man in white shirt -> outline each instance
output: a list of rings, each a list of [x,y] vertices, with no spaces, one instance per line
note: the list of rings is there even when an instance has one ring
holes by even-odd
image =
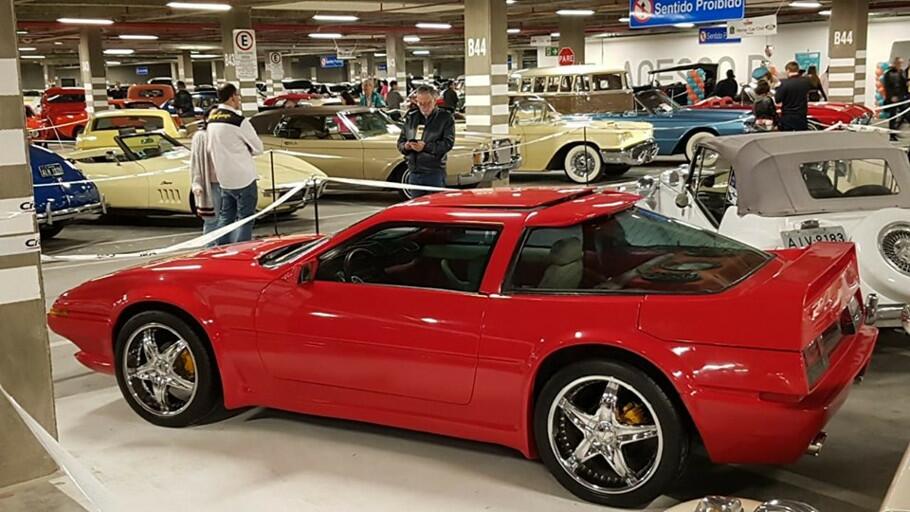
[[[263,152],[263,144],[248,119],[243,118],[241,107],[241,95],[233,84],[228,83],[219,89],[218,96],[220,103],[216,109],[210,113],[207,123],[206,150],[209,156],[222,191],[222,198],[218,224],[225,226],[254,214],[258,200],[257,173],[253,157]],[[248,241],[252,239],[253,222],[249,222],[231,232],[219,240],[219,244]]]

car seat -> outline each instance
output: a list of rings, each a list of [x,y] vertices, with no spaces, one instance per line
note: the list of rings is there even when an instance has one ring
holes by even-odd
[[[817,199],[828,198],[834,198],[842,196],[841,195],[825,172],[813,169],[802,169],[803,178],[812,197]]]
[[[549,255],[549,263],[538,286],[541,289],[553,289],[566,290],[577,289],[581,283],[584,268],[583,259],[584,254],[581,240],[575,237],[561,239],[555,242],[551,248]]]

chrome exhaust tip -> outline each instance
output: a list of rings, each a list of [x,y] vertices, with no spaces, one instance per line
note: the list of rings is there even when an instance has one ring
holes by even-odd
[[[826,432],[822,431],[817,434],[810,443],[807,448],[806,453],[808,455],[816,457],[819,456],[826,441],[828,436]]]

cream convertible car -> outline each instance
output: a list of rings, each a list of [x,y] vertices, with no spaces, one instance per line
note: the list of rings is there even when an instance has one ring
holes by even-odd
[[[601,175],[618,176],[629,170],[632,165],[642,165],[654,160],[659,148],[653,137],[653,127],[649,123],[625,121],[594,121],[584,118],[570,118],[561,116],[548,101],[538,98],[516,98],[512,101],[509,134],[521,142],[522,165],[518,171],[539,171],[563,169],[570,180],[577,183],[595,182]]]
[[[301,158],[311,163],[332,177],[355,178],[406,183],[408,173],[403,157],[396,148],[400,127],[382,112],[364,107],[334,106],[305,106],[264,112],[251,117],[251,121],[267,149],[283,149],[292,151]],[[521,160],[517,148],[508,137],[492,140],[488,135],[458,135],[447,160],[448,186],[486,185],[503,178],[520,165]]]
[[[107,209],[153,211],[167,213],[192,213],[192,199],[189,166],[190,151],[170,137],[160,133],[114,136],[115,147],[72,152],[67,156],[88,178],[94,181],[103,195]],[[273,199],[292,189],[294,184],[326,176],[321,171],[300,159],[280,154],[265,154],[255,158],[259,177],[259,191],[258,210],[270,205]],[[309,185],[293,196],[279,208],[280,212],[287,213],[301,208],[324,189],[325,181],[318,184]],[[273,185],[270,158],[274,158],[274,178],[277,185]]]

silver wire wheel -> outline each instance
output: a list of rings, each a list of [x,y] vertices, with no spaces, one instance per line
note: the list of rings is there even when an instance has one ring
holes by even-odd
[[[174,329],[164,324],[155,322],[142,325],[131,333],[127,339],[122,354],[120,369],[124,383],[134,402],[152,415],[164,418],[179,415],[189,408],[197,395],[198,387],[198,376],[196,359],[187,341]]]
[[[603,164],[597,149],[589,145],[579,144],[569,149],[566,154],[564,160],[564,170],[568,178],[575,183],[583,184],[592,183],[596,181],[600,178]]]
[[[561,467],[574,481],[596,494],[611,495],[631,493],[649,482],[657,471],[664,447],[663,430],[653,406],[641,393],[630,384],[611,376],[587,376],[576,379],[562,388],[551,403],[547,420],[549,445]]]

